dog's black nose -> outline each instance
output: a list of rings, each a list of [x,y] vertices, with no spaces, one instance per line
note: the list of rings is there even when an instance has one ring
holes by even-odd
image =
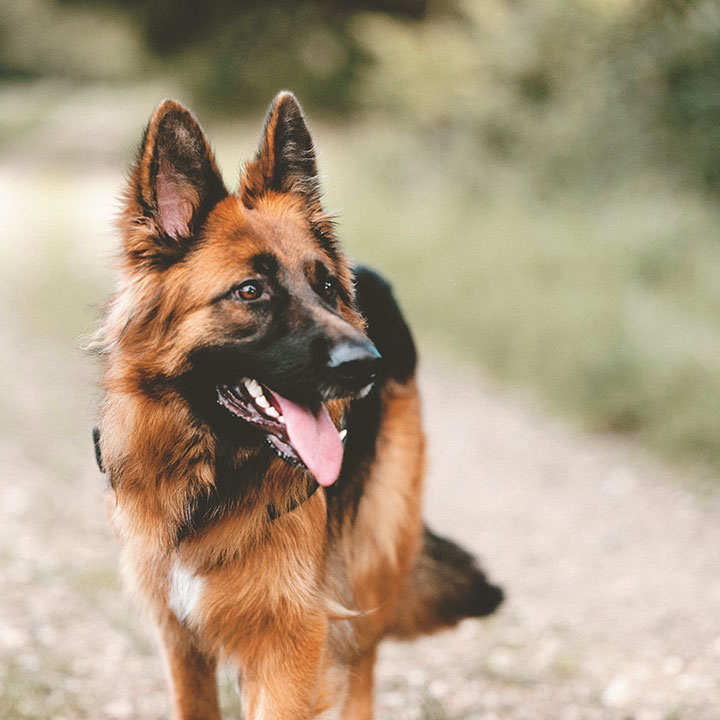
[[[381,355],[373,344],[368,339],[359,342],[343,340],[332,347],[328,353],[327,367],[334,381],[353,390],[359,390],[375,380],[381,360]]]

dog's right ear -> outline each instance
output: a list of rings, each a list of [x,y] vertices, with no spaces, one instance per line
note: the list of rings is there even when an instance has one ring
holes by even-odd
[[[245,205],[251,208],[259,196],[269,191],[280,193],[293,193],[304,200],[310,211],[321,212],[318,176],[315,153],[310,133],[302,110],[295,96],[290,91],[281,91],[274,99],[268,111],[260,143],[255,159],[247,165],[241,184],[241,196]]]
[[[147,127],[136,163],[133,168],[126,194],[126,207],[123,215],[124,249],[129,260],[151,267],[165,267],[180,258],[194,240],[196,232],[213,206],[228,194],[218,169],[208,142],[200,126],[188,110],[175,101],[169,99],[162,102],[155,111]]]

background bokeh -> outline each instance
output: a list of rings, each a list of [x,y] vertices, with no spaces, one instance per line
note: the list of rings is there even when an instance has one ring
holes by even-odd
[[[352,255],[378,265],[392,279],[415,326],[444,348],[481,365],[490,375],[593,428],[631,435],[667,457],[705,465],[713,475],[720,467],[720,326],[718,198],[720,191],[720,5],[707,0],[463,1],[388,0],[252,3],[248,2],[17,0],[0,8],[0,150],[3,160],[6,272],[18,282],[4,287],[11,303],[38,304],[32,322],[58,325],[42,302],[54,283],[87,286],[86,303],[93,307],[109,286],[96,231],[121,169],[130,161],[141,127],[159,98],[172,93],[194,109],[209,131],[231,176],[255,146],[258,121],[277,88],[292,88],[304,104],[317,135],[329,207],[338,213],[342,238]],[[70,298],[55,294],[55,302],[66,303],[68,340],[93,314]]]
[[[377,267],[391,280],[427,357],[469,364],[496,386],[587,431],[619,436],[657,456],[711,493],[720,470],[720,6],[709,0],[318,0],[308,2],[217,0],[16,0],[0,3],[0,437],[4,513],[0,561],[5,579],[23,593],[7,592],[7,606],[19,614],[29,612],[28,588],[51,587],[57,578],[81,591],[83,607],[65,607],[62,591],[54,603],[60,616],[36,635],[5,627],[1,717],[94,717],[76,692],[74,711],[53,678],[68,676],[62,649],[18,660],[12,649],[56,638],[63,620],[100,605],[117,609],[113,622],[147,654],[152,653],[117,602],[113,550],[93,546],[102,522],[97,486],[90,445],[97,363],[82,350],[83,338],[97,329],[101,302],[113,289],[114,218],[123,177],[151,111],[160,99],[171,94],[193,109],[210,136],[229,184],[236,183],[239,163],[254,152],[265,108],[278,89],[293,89],[306,110],[319,152],[327,207],[338,216],[340,237],[351,256]],[[61,552],[72,547],[72,563]]]

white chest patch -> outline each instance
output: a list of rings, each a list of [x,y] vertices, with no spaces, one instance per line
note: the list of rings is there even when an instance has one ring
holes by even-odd
[[[195,574],[176,559],[169,574],[168,581],[168,604],[180,621],[185,621],[190,615],[202,596],[205,586],[205,579]]]
[[[257,704],[252,720],[265,720],[266,716],[265,704],[266,696],[265,690],[261,689],[258,694]]]

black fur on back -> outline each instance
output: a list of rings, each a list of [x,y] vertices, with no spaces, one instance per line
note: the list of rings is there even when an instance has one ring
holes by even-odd
[[[356,288],[356,306],[366,320],[366,333],[382,356],[381,368],[373,388],[367,397],[352,402],[347,424],[349,432],[340,481],[326,490],[332,513],[342,517],[343,508],[350,506],[356,509],[363,493],[365,481],[375,456],[375,445],[381,421],[381,389],[389,377],[403,384],[413,377],[416,365],[416,350],[411,334],[393,294],[390,284],[376,272],[364,266],[355,266],[353,270]]]
[[[410,330],[393,295],[391,285],[379,274],[367,267],[361,265],[354,268],[358,308],[367,321],[367,334],[382,355],[385,375],[403,383],[414,375],[417,359],[416,351]]]

